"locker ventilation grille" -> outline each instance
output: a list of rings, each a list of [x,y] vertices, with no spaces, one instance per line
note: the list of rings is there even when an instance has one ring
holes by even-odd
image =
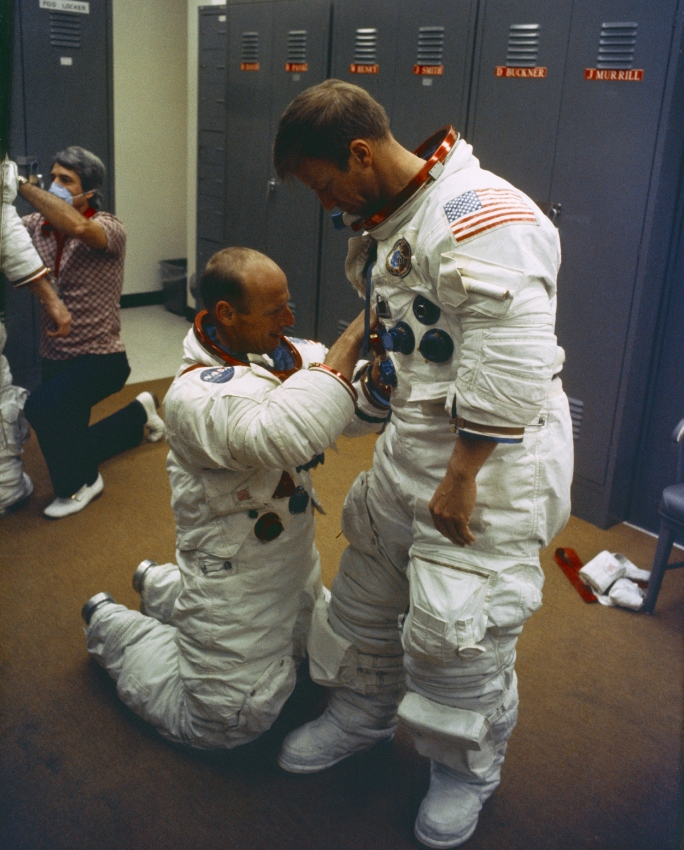
[[[243,32],[241,38],[241,63],[257,63],[259,60],[259,33],[255,31],[250,32]]]
[[[445,28],[441,26],[431,26],[429,27],[420,27],[418,39],[417,58],[416,60],[417,64],[432,65],[443,65],[443,59]]]
[[[602,23],[597,62],[598,69],[631,69],[633,65],[638,23],[629,22],[617,22],[615,23]]]
[[[308,62],[307,57],[307,30],[289,30],[288,35],[287,62],[294,64],[303,64]]]
[[[354,55],[354,62],[361,64],[375,64],[377,61],[377,28],[358,28],[356,32]]]
[[[568,397],[572,425],[573,437],[574,441],[578,441],[579,439],[583,414],[583,409],[584,405],[583,401]]]
[[[51,11],[50,14],[50,40],[51,46],[62,48],[80,49],[81,45],[81,20],[80,15]]]
[[[540,24],[512,24],[509,28],[509,33],[506,63],[508,67],[533,67],[537,65],[540,31]]]
[[[346,330],[350,323],[351,322],[340,319],[337,326],[338,337],[342,335],[342,333]]]

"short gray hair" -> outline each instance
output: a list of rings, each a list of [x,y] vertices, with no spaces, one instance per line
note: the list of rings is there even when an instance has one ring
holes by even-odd
[[[96,209],[100,208],[102,197],[100,190],[104,183],[106,174],[106,170],[102,160],[93,153],[79,146],[70,146],[55,154],[53,161],[61,166],[77,173],[81,181],[83,192],[96,191],[91,199],[90,204]]]

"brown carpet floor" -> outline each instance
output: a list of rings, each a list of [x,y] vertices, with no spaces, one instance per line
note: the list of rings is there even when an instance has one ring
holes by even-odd
[[[26,510],[0,520],[0,701],[0,849],[5,850],[318,850],[407,850],[419,847],[412,834],[413,819],[428,784],[428,762],[415,755],[401,729],[394,742],[347,761],[322,774],[303,778],[283,773],[274,760],[285,732],[322,711],[324,691],[309,682],[301,682],[273,730],[253,744],[231,752],[198,753],[169,745],[118,701],[113,681],[87,656],[79,611],[93,593],[107,589],[118,601],[135,608],[139,601],[129,582],[140,559],[174,560],[174,532],[165,467],[166,444],[144,444],[102,465],[105,493],[82,513],[53,523],[40,514],[53,495],[42,457],[33,436],[26,448],[26,466],[36,490]],[[501,786],[486,805],[468,850],[666,850],[677,847],[683,679],[684,572],[666,576],[654,618],[583,602],[551,557],[556,545],[572,546],[585,561],[604,548],[624,553],[642,568],[650,566],[655,540],[623,525],[604,532],[574,518],[542,558],[547,580],[543,608],[528,622],[519,644],[520,720],[510,743]],[[315,474],[316,486],[329,514],[319,520],[318,537],[327,585],[334,575],[344,540],[340,535],[339,516],[344,495],[359,470],[370,466],[373,439],[342,440]],[[98,416],[112,411],[135,396],[141,386],[130,386],[98,407]],[[146,384],[162,397],[169,381]]]

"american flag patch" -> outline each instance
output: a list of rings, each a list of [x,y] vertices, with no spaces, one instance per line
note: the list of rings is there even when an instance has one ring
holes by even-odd
[[[248,490],[247,489],[243,489],[243,490],[237,492],[237,497],[238,501],[243,501],[251,498],[251,496]]]
[[[508,189],[481,189],[463,193],[443,206],[456,241],[460,242],[478,235],[493,228],[512,223],[527,223],[536,224],[535,214],[519,195]]]

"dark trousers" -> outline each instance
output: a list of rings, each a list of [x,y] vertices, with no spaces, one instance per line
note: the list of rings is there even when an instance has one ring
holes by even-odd
[[[105,355],[84,355],[66,361],[42,360],[43,384],[30,394],[25,405],[25,415],[35,431],[51,477],[55,493],[58,497],[69,498],[85,484],[92,485],[98,477],[98,464],[124,450],[138,445],[143,439],[146,414],[140,402],[134,401],[110,416],[89,427],[90,411],[94,405],[123,387],[131,371],[124,351]]]

